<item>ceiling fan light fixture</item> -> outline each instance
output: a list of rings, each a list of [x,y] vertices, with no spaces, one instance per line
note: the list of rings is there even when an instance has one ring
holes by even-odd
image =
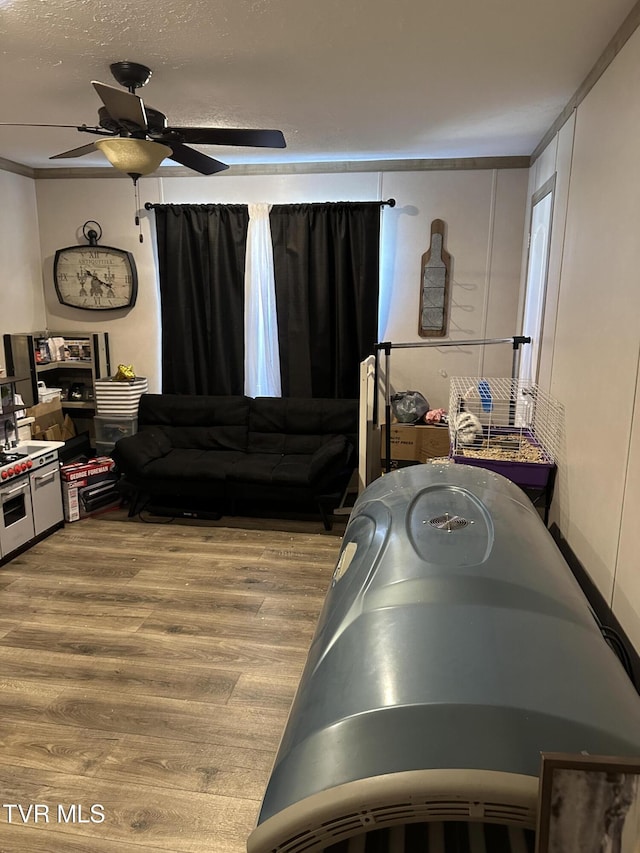
[[[95,146],[100,149],[111,164],[117,169],[135,178],[147,175],[156,170],[162,161],[173,153],[170,147],[150,140],[122,137],[113,137],[96,141]]]

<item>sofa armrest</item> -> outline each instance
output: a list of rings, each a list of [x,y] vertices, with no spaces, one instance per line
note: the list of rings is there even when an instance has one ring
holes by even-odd
[[[119,469],[125,474],[141,474],[149,463],[165,456],[172,450],[171,442],[163,431],[157,428],[150,428],[130,436],[122,438],[117,442],[113,450],[112,455]]]
[[[309,479],[310,483],[333,476],[341,472],[348,465],[354,448],[345,435],[334,435],[317,449],[310,460],[309,473]]]

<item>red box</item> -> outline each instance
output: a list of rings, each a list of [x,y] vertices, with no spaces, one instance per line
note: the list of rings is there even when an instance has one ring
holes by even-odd
[[[65,520],[69,522],[79,520],[90,515],[95,511],[118,503],[120,498],[117,488],[118,476],[114,471],[115,463],[111,457],[105,456],[100,456],[83,463],[69,463],[61,467],[61,474]]]

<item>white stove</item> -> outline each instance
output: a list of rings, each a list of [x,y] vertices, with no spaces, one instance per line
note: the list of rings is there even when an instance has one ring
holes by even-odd
[[[43,442],[33,441],[20,444],[13,448],[0,450],[0,561],[4,561],[36,537],[62,522],[62,506],[58,452],[65,442]]]
[[[33,459],[27,454],[14,449],[9,450],[0,450],[0,480],[3,482],[10,479],[15,479],[28,473],[33,467]]]
[[[13,448],[0,450],[0,483],[26,475],[35,468],[42,467],[58,459],[58,450],[65,442],[37,442],[33,441],[20,444]]]

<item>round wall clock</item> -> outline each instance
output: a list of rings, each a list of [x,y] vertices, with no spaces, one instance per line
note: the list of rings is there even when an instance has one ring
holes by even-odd
[[[89,224],[100,226],[94,222],[87,222],[83,227],[83,233],[89,242],[88,246],[79,245],[58,249],[55,254],[53,274],[57,297],[61,304],[86,310],[110,310],[134,306],[137,295],[137,273],[134,259],[131,253],[118,248],[97,245],[100,234],[94,228],[86,229]]]

